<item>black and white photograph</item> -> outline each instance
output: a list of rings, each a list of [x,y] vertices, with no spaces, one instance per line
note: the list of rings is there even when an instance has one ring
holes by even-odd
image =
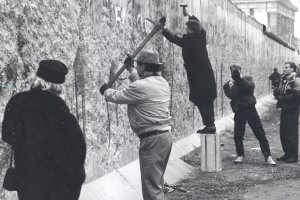
[[[299,130],[300,124],[300,0],[0,0],[0,200],[300,200]]]

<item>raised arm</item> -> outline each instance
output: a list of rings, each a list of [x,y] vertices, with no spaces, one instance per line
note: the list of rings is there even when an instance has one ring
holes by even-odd
[[[135,69],[132,67],[128,69],[128,71],[130,74],[128,78],[130,81],[130,82],[134,82],[138,80],[139,80],[139,76],[136,70],[137,69]]]
[[[162,33],[165,38],[171,42],[181,47],[183,47],[183,38],[178,36],[174,34],[169,30],[165,28],[166,29],[163,29]]]
[[[229,82],[231,81],[226,82],[223,86],[223,89],[225,94],[229,99],[234,100],[238,99],[238,87],[234,85],[230,87],[230,84],[234,84]]]
[[[200,20],[196,17],[194,15],[190,15],[192,16],[189,16],[189,20],[195,20],[200,22]]]
[[[234,84],[239,88],[239,91],[246,93],[253,94],[255,86],[254,81],[253,83],[253,78],[248,76],[243,78],[238,70],[236,70],[232,72],[232,79],[234,80]]]

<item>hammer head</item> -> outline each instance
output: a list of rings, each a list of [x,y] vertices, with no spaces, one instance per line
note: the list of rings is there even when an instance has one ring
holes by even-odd
[[[186,8],[187,6],[187,4],[186,3],[182,3],[181,2],[180,7]]]
[[[180,6],[181,7],[183,8],[183,14],[184,16],[188,16],[187,7],[186,9],[187,5],[186,3],[181,3]]]

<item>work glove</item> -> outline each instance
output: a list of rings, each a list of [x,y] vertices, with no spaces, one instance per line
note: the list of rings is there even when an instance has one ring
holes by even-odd
[[[126,64],[127,66],[126,68],[129,72],[130,68],[134,67],[134,61],[132,57],[128,54],[127,55],[127,56],[124,62],[125,66]]]
[[[105,90],[107,90],[109,88],[107,84],[105,82],[100,88],[100,90],[99,90],[102,95],[104,95]]]
[[[166,20],[166,17],[162,17],[162,19],[161,17],[158,23],[155,23],[155,28],[159,30],[162,29],[164,29],[165,24]]]
[[[242,79],[239,71],[237,70],[235,70],[232,72],[232,76],[231,76],[235,83],[237,83],[241,82]]]

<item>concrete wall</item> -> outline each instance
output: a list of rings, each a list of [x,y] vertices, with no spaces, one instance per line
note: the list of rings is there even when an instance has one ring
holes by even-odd
[[[69,0],[65,1],[55,0],[0,0],[0,65],[1,95],[0,109],[2,114],[8,100],[13,93],[28,89],[32,78],[40,60],[48,58],[61,60],[68,65],[70,71],[65,86],[63,97],[68,103],[73,113],[77,115],[86,135],[88,146],[88,152],[86,166],[88,178],[88,182],[124,165],[137,158],[138,140],[129,128],[125,105],[107,104],[98,91],[99,86],[115,73],[122,64],[126,54],[133,52],[153,26],[145,20],[146,16],[157,21],[163,15],[167,16],[166,26],[180,35],[184,33],[186,20],[183,16],[179,0],[145,0],[141,1],[131,0]],[[202,22],[207,31],[209,56],[214,69],[218,90],[218,97],[215,102],[216,118],[218,119],[230,113],[229,101],[225,98],[222,89],[222,84],[230,78],[228,66],[233,63],[240,63],[244,68],[242,72],[253,76],[256,84],[256,94],[258,98],[270,92],[268,79],[273,67],[281,67],[284,61],[300,59],[298,55],[263,35],[261,25],[244,14],[227,0],[188,0],[188,7]],[[149,43],[146,48],[155,50],[160,53],[165,64],[163,75],[169,82],[172,92],[171,112],[173,119],[172,124],[175,141],[188,135],[201,126],[200,118],[197,110],[188,100],[188,86],[181,56],[181,49],[165,40],[159,32]],[[5,168],[7,163],[7,147],[1,143],[1,169]],[[126,71],[113,87],[121,88],[128,84],[126,79],[128,75]]]

